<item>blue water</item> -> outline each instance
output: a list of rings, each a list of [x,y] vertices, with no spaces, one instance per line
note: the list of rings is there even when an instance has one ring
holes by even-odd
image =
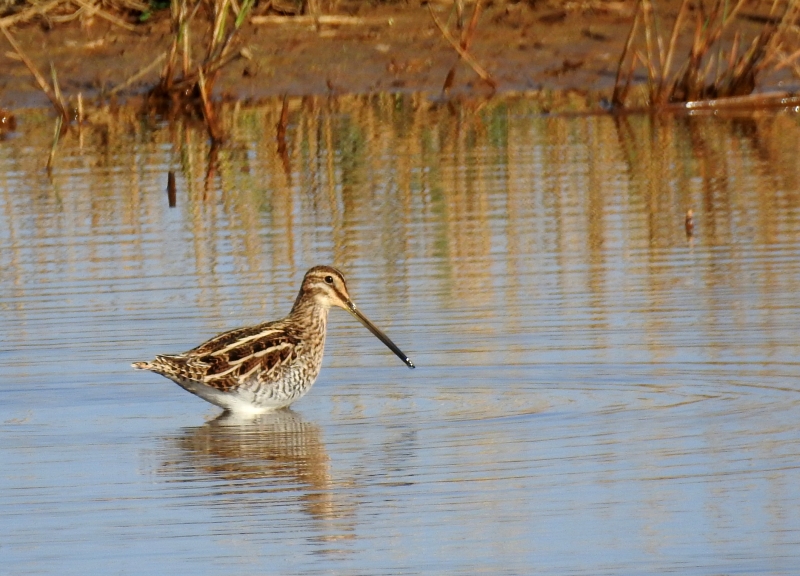
[[[0,574],[420,574],[795,574],[800,563],[800,322],[800,128],[797,114],[787,111],[729,118],[545,117],[523,100],[443,109],[415,97],[292,103],[286,158],[278,155],[273,132],[281,104],[228,111],[231,141],[212,162],[201,128],[141,123],[130,110],[110,119],[98,112],[92,124],[63,137],[50,179],[44,169],[52,133],[52,122],[32,112],[0,149]],[[354,300],[419,366],[411,372],[343,310],[333,310],[323,371],[313,390],[290,410],[239,422],[155,374],[133,372],[129,362],[188,349],[225,329],[282,316],[290,307],[306,268],[323,262],[343,269]],[[177,172],[177,207],[167,207],[166,171]],[[686,237],[686,210],[694,211],[694,235]]]

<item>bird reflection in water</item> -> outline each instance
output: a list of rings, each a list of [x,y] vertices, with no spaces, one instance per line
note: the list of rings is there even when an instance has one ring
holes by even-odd
[[[291,513],[291,499],[300,504],[300,509],[315,521],[316,533],[325,541],[353,538],[354,503],[348,501],[332,480],[329,457],[322,439],[320,427],[287,409],[247,418],[226,412],[202,426],[183,429],[183,433],[167,439],[164,460],[159,469],[159,473],[170,477],[169,481],[179,483],[185,489],[187,480],[192,482],[193,497],[198,495],[198,490],[206,492],[210,507],[224,507],[226,516],[249,517],[271,515],[273,522],[281,520],[274,515]],[[191,506],[198,502],[193,498]]]

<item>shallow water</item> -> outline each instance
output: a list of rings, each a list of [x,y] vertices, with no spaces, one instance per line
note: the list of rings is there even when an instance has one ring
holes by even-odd
[[[213,154],[198,127],[144,122],[127,110],[96,111],[90,125],[61,139],[50,178],[43,167],[52,137],[52,119],[32,111],[0,146],[0,573],[408,574],[793,574],[800,563],[800,366],[797,362],[800,266],[800,126],[795,111],[724,117],[548,117],[525,100],[441,107],[414,96],[292,101],[285,156],[278,152],[274,135],[280,104],[228,110],[225,119],[232,143]],[[239,422],[154,374],[133,372],[129,362],[187,349],[222,330],[284,315],[290,307],[305,269],[321,262],[342,268],[355,301],[419,366],[411,372],[345,312],[333,310],[323,371],[312,392],[287,411]],[[169,169],[177,174],[177,206],[169,209],[165,187]],[[687,238],[684,216],[694,210],[694,234]]]

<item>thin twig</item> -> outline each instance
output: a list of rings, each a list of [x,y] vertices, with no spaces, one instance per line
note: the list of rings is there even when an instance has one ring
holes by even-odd
[[[75,2],[87,10],[94,15],[95,14],[122,28],[131,31],[137,31],[136,27],[97,7],[84,0],[70,0]]]
[[[40,88],[45,94],[65,121],[69,122],[69,117],[68,112],[62,101],[56,95],[31,60],[27,56],[11,34],[5,27],[0,27],[0,30],[14,49],[18,55],[34,77]]]
[[[68,110],[68,107],[63,97],[58,81],[55,67],[53,63],[50,63],[54,94],[60,105],[60,109],[64,111]],[[68,123],[69,119],[67,114],[64,118]]]
[[[183,76],[184,78],[189,75],[191,66],[191,44],[190,39],[191,33],[190,18],[184,20],[180,25],[182,44],[182,64]],[[182,17],[185,18],[186,4],[185,0],[181,1],[182,7]],[[199,1],[195,7],[199,7],[201,3]]]
[[[623,93],[621,96],[622,101],[627,100],[627,95],[630,88],[632,78],[638,62],[640,61],[638,55],[634,53],[631,57],[631,61],[625,82],[625,88]]]
[[[206,83],[202,67],[198,67],[198,74],[199,77],[198,86],[203,106],[202,107],[203,114],[209,134],[214,144],[219,144],[224,140],[224,136],[218,124],[217,119],[212,107],[209,96],[206,89]]]
[[[465,50],[461,46],[441,24],[433,11],[431,4],[428,4],[429,11],[435,24],[445,38],[453,47],[463,60],[468,63],[479,76],[493,88],[497,88],[497,83],[491,75]]]
[[[63,119],[60,115],[56,117],[56,122],[54,134],[50,152],[46,166],[46,169],[49,176],[53,175],[52,174],[52,167],[56,152],[58,143],[60,139]]]
[[[235,19],[232,27],[223,41],[220,48],[216,51],[214,58],[206,62],[207,73],[211,67],[215,66],[220,69],[222,65],[218,63],[223,61],[228,62],[228,53],[233,41],[241,26],[245,22],[246,18],[254,3],[254,0],[245,0],[242,5],[241,10]],[[220,31],[224,31],[224,27]]]
[[[309,15],[286,16],[260,15],[250,17],[250,23],[256,25],[269,25],[267,24],[282,25],[294,24],[301,25],[313,25],[317,22],[322,25],[363,25],[369,23],[389,23],[386,17],[370,19],[359,17],[332,15],[321,15],[316,17]]]
[[[680,30],[684,15],[688,8],[689,0],[683,0],[676,19],[671,36],[665,61],[662,68],[657,97],[659,103],[663,103],[665,99],[664,86],[665,81],[669,78],[669,72],[671,67],[677,41],[678,34]]]
[[[776,65],[775,70],[779,70],[785,68],[785,67],[796,66],[795,60],[800,56],[800,49],[788,55],[782,52],[777,55],[780,59],[780,63]]]
[[[618,62],[617,71],[612,98],[612,104],[615,106],[622,106],[624,102],[624,98],[623,94],[627,91],[627,86],[630,78],[630,74],[623,89],[621,83],[623,65],[626,57],[631,48],[639,24],[640,8],[638,5],[634,20],[625,45],[623,49]]]
[[[472,15],[469,23],[462,37],[461,47],[466,51],[469,50],[477,28],[478,19],[482,9],[481,0],[476,0]]]
[[[43,15],[47,12],[63,3],[63,0],[51,0],[50,2],[40,5],[34,5],[28,9],[12,15],[0,19],[0,28],[7,28],[19,23],[24,22],[38,16]]]
[[[214,21],[211,38],[208,47],[206,58],[206,62],[210,62],[220,55],[224,45],[223,44],[227,12],[230,4],[229,0],[219,0],[214,3]]]
[[[642,4],[643,18],[645,30],[646,50],[647,57],[646,64],[648,72],[648,81],[650,89],[651,98],[654,93],[653,87],[655,84],[657,76],[655,65],[657,56],[654,52],[653,41],[653,8],[650,0],[641,0]]]
[[[728,70],[733,69],[735,65],[739,49],[739,44],[741,39],[740,30],[737,30],[734,36],[733,42],[730,51],[728,63]]]
[[[770,93],[762,93],[705,100],[690,101],[680,104],[678,107],[693,110],[744,107],[783,106],[796,106],[800,104],[800,97],[794,96],[790,93],[786,92],[772,92]]]
[[[740,10],[743,6],[746,0],[739,0],[736,5],[728,16],[723,19],[722,26],[723,29],[727,27],[733,20],[738,14]],[[778,2],[775,2],[772,9],[770,13],[771,14]]]
[[[167,57],[166,53],[159,55],[153,62],[142,68],[127,79],[122,83],[109,90],[108,94],[113,95],[125,89],[160,65]]]

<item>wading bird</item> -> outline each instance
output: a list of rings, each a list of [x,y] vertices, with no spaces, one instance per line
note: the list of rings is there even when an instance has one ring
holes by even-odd
[[[153,371],[172,380],[185,389],[211,403],[233,412],[256,414],[288,406],[308,392],[319,374],[322,362],[329,309],[334,305],[347,310],[389,348],[410,368],[415,367],[409,358],[380,330],[360,312],[350,298],[343,275],[333,267],[317,266],[307,271],[291,312],[283,319],[225,332],[184,353],[158,355],[152,362],[133,362],[133,368]]]

